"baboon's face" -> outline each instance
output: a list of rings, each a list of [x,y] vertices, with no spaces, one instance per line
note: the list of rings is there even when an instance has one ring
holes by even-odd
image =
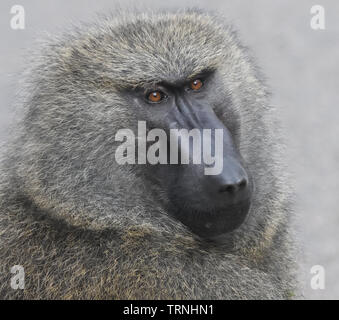
[[[237,118],[229,112],[229,128],[218,117],[218,110],[227,108],[232,109],[229,100],[224,98],[226,90],[218,82],[218,70],[204,70],[200,73],[190,78],[165,81],[153,85],[149,88],[138,88],[127,93],[130,97],[129,101],[139,113],[138,120],[146,121],[148,130],[156,128],[164,130],[167,134],[167,144],[161,147],[167,148],[167,159],[166,164],[162,164],[147,166],[147,177],[168,195],[170,210],[167,210],[197,234],[203,237],[212,238],[235,229],[241,225],[248,213],[251,199],[252,183],[248,172],[232,135],[236,133],[236,124],[232,123]],[[185,144],[183,138],[178,139],[178,149],[171,140],[175,135],[171,129],[185,129],[190,132],[193,128],[200,138],[195,148],[193,140]],[[216,157],[213,164],[204,162],[204,151],[211,150],[211,154]],[[176,155],[175,150],[178,150],[178,164],[171,164],[171,157]],[[206,129],[211,129],[210,141],[205,138]],[[219,129],[222,139],[217,140],[217,135],[215,129]],[[215,168],[209,174],[206,169]],[[183,152],[185,156],[181,158]]]
[[[194,14],[190,15],[169,15],[146,19],[142,18],[110,28],[98,36],[97,30],[89,41],[87,33],[84,37],[84,42],[80,41],[71,44],[71,49],[64,50],[65,58],[68,62],[66,71],[72,70],[72,79],[68,82],[77,87],[71,93],[81,87],[85,93],[84,100],[91,103],[90,109],[86,108],[78,111],[95,114],[95,120],[107,137],[107,150],[105,154],[109,154],[113,148],[110,142],[118,127],[135,129],[138,121],[146,121],[148,131],[155,128],[164,130],[167,134],[166,147],[170,145],[170,129],[185,129],[189,131],[193,129],[200,134],[199,151],[192,147],[192,142],[186,147],[179,143],[178,157],[179,163],[170,165],[171,149],[167,148],[168,164],[139,165],[134,172],[139,172],[156,187],[153,195],[169,207],[167,211],[187,226],[195,233],[203,237],[210,238],[232,231],[243,223],[249,211],[252,191],[252,182],[246,165],[239,151],[242,144],[241,137],[241,127],[242,117],[239,111],[240,100],[235,92],[246,91],[252,78],[243,76],[240,71],[249,67],[237,47],[232,35],[213,22],[211,18]],[[107,165],[108,158],[102,159],[99,167],[99,156],[96,160],[104,182],[111,176],[102,167]],[[204,130],[211,129],[211,140],[205,145]],[[221,168],[210,175],[206,170],[217,165]],[[213,163],[207,163],[206,153],[215,157]],[[222,139],[221,144],[217,137],[216,129],[220,130]],[[188,164],[182,163],[181,153],[185,154]],[[249,98],[246,106],[252,105]],[[194,159],[200,159],[197,164]]]

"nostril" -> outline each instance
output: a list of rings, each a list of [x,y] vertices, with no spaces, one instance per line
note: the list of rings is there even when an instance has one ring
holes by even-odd
[[[243,179],[238,183],[239,189],[242,189],[246,187],[247,185],[247,181],[245,178]]]
[[[226,184],[220,187],[219,190],[220,193],[226,192],[231,194],[236,192],[240,190],[245,188],[247,185],[247,181],[245,178],[240,181],[236,183],[232,184]]]
[[[219,190],[220,193],[226,192],[229,193],[233,193],[235,192],[237,187],[235,186],[237,185],[224,185],[220,187]]]

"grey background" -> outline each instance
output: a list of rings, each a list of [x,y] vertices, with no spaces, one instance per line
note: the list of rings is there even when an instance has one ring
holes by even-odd
[[[302,269],[304,276],[305,298],[339,299],[339,217],[338,212],[339,176],[339,145],[337,141],[339,133],[339,69],[338,65],[339,51],[339,2],[334,0],[330,1],[282,0],[241,0],[177,1],[165,2],[154,1],[139,1],[138,7],[176,7],[199,6],[223,13],[239,30],[242,41],[250,47],[259,64],[266,75],[273,94],[272,103],[280,109],[282,120],[287,130],[287,138],[289,154],[289,166],[296,182],[296,209],[299,219],[298,224],[299,236],[306,259]],[[104,13],[115,9],[115,1],[109,0],[64,0],[60,1],[44,0],[20,0],[16,1],[0,0],[0,142],[5,141],[11,121],[13,121],[13,104],[15,100],[15,93],[24,61],[25,50],[32,47],[33,40],[45,31],[53,32],[61,30],[72,22],[91,19],[95,13]],[[15,31],[10,28],[10,7],[16,4],[24,5],[26,16],[26,30]],[[316,31],[310,28],[310,7],[315,4],[324,5],[326,17],[326,30]],[[311,290],[310,285],[310,268],[314,265],[323,265],[326,271],[326,290]],[[126,6],[126,2],[121,3],[122,8]]]

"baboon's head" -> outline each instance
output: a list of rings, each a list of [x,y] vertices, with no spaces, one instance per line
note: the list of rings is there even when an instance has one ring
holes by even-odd
[[[75,32],[47,47],[43,62],[37,69],[36,87],[31,97],[31,106],[27,115],[28,138],[34,154],[32,166],[39,169],[32,172],[30,190],[40,190],[37,198],[44,204],[42,193],[48,193],[49,200],[55,198],[63,209],[71,208],[75,201],[81,201],[84,211],[91,210],[93,203],[103,211],[128,208],[140,205],[162,207],[167,214],[179,220],[197,235],[210,238],[235,230],[243,223],[256,199],[253,184],[258,185],[260,193],[266,189],[265,169],[269,178],[271,170],[263,165],[264,150],[268,150],[269,137],[265,135],[265,93],[245,52],[237,43],[232,32],[210,15],[193,12],[188,13],[139,15],[107,20]],[[138,121],[146,121],[146,134],[160,128],[145,139],[140,132],[136,143],[125,138],[117,141],[118,129],[128,129],[138,137]],[[127,164],[117,163],[117,152],[124,146],[128,146],[123,154]],[[147,143],[146,164],[140,164],[144,142]],[[172,129],[184,129],[194,137],[185,141],[185,132]],[[173,143],[179,134],[178,149]],[[154,162],[150,163],[149,154],[153,154]]]

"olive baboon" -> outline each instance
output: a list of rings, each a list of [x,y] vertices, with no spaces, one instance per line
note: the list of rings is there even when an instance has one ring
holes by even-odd
[[[23,88],[23,117],[18,136],[8,149],[2,163],[0,211],[1,215],[0,298],[123,299],[254,299],[289,298],[295,290],[294,263],[290,232],[289,190],[281,159],[281,149],[273,107],[268,104],[267,91],[244,47],[239,45],[234,32],[213,14],[193,10],[179,13],[127,14],[77,28],[55,40],[51,40],[41,48],[39,56],[34,58]],[[145,120],[149,128],[161,128],[167,131],[172,127],[191,129],[219,128],[223,129],[223,169],[220,175],[203,175],[203,165],[117,165],[115,152],[119,144],[115,139],[116,130],[124,128],[136,129],[138,120]],[[22,264],[25,272],[25,290],[13,290],[10,285],[10,267]]]

